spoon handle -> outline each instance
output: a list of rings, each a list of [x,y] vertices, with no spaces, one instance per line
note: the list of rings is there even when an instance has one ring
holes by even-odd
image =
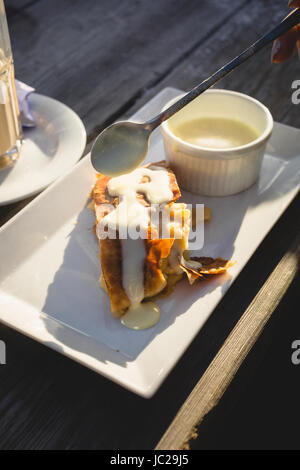
[[[289,30],[294,26],[300,22],[300,8],[297,8],[280,23],[270,31],[245,50],[238,56],[222,67],[207,79],[202,82],[168,108],[146,123],[148,130],[152,131],[162,123],[173,115],[189,103],[206,90],[230,73],[236,68],[259,51],[266,45],[274,40]]]

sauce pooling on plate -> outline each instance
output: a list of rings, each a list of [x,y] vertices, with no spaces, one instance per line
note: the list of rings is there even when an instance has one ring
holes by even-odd
[[[160,317],[160,310],[158,306],[152,301],[141,303],[135,307],[131,307],[125,314],[121,319],[121,323],[125,326],[131,329],[138,330],[147,329],[155,325],[159,321]]]
[[[123,287],[130,301],[131,306],[127,313],[121,318],[122,323],[129,328],[136,329],[144,329],[149,328],[159,321],[160,315],[160,309],[152,302],[141,302],[144,298],[144,262],[147,254],[144,240],[148,235],[148,229],[150,221],[150,208],[138,203],[137,194],[144,194],[149,204],[156,205],[170,202],[173,197],[173,193],[169,186],[169,175],[166,169],[152,165],[152,168],[139,168],[130,173],[110,179],[107,185],[108,192],[110,196],[119,198],[119,205],[101,220],[104,225],[112,228],[117,227],[121,239],[122,249],[122,281]],[[141,182],[145,178],[149,181]],[[143,238],[139,233],[144,234]]]
[[[245,145],[257,139],[259,135],[258,131],[243,121],[219,117],[205,117],[170,125],[169,126],[171,131],[182,140],[188,143],[201,147],[213,149],[228,149]]]

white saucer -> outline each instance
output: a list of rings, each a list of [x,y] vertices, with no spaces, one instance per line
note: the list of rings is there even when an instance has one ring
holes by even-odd
[[[82,122],[75,112],[65,105],[54,99],[33,92],[28,99],[36,124],[35,128],[23,130],[24,134],[24,140],[19,159],[14,167],[0,172],[0,205],[6,205],[36,194],[46,187],[57,178],[71,169],[81,156],[86,144],[86,132]]]

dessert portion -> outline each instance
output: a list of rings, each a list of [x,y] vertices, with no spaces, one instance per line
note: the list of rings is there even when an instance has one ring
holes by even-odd
[[[96,233],[99,239],[102,274],[99,285],[107,291],[110,298],[111,311],[114,316],[121,317],[121,322],[133,329],[149,328],[159,320],[159,308],[151,300],[160,294],[169,293],[178,280],[186,273],[191,284],[197,279],[225,271],[231,263],[220,259],[216,260],[208,258],[187,259],[188,239],[191,221],[191,215],[185,204],[177,202],[181,195],[174,173],[166,165],[164,161],[138,168],[130,173],[112,178],[99,174],[93,190],[93,196],[96,219]]]

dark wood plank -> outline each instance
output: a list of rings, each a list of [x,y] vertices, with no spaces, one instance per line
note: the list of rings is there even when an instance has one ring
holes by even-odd
[[[180,63],[158,84],[151,89],[147,90],[147,94],[140,99],[135,104],[125,115],[128,116],[158,92],[163,86],[172,86],[186,90],[191,88],[214,72],[225,63],[237,55],[244,49],[270,29],[285,16],[287,10],[284,2],[278,1],[266,0],[262,2],[250,2],[247,14],[239,11],[228,19],[213,35],[208,37],[203,43]],[[299,106],[293,105],[291,100],[292,92],[291,86],[293,81],[297,79],[299,64],[296,58],[292,59],[281,65],[275,65],[271,63],[270,56],[271,46],[267,46],[264,50],[257,54],[216,85],[217,88],[224,88],[246,93],[263,102],[270,110],[275,120],[300,128],[300,119]]]
[[[201,449],[270,450],[299,450],[299,440],[298,425],[300,417],[299,398],[299,366],[292,363],[291,357],[295,350],[291,347],[293,342],[299,339],[300,324],[299,309],[299,293],[300,271],[297,275],[264,329],[263,333],[243,363],[231,384],[218,404],[205,418],[197,430],[197,439],[190,441],[191,449]]]
[[[89,135],[94,128],[99,128],[122,114],[127,107],[150,86],[158,81],[184,57],[231,16],[236,8],[240,8],[248,2],[237,0],[224,0],[221,5],[218,0],[211,0],[203,4],[196,0],[184,1],[166,0],[162,2],[149,2],[145,0],[121,2],[117,0],[103,0],[99,3],[92,0],[79,1],[69,0],[52,0],[51,2],[40,1],[27,8],[23,15],[14,16],[10,25],[16,72],[17,77],[35,87],[37,91],[58,99],[72,107],[84,121]]]
[[[188,89],[245,46],[284,14],[283,3],[269,0],[262,2],[170,2],[132,2],[109,3],[110,9],[105,8],[108,2],[73,2],[64,0],[48,2],[41,1],[27,9],[24,17],[14,15],[11,26],[18,77],[38,87],[39,91],[55,97],[74,107],[84,119],[90,131],[121,115],[129,114],[167,84]],[[236,323],[296,236],[299,201],[299,197],[290,207],[257,251],[176,367],[156,395],[147,401],[130,393],[64,357],[1,325],[0,336],[7,343],[7,365],[0,368],[0,448],[26,448],[47,449],[58,448],[141,449],[154,447]],[[262,99],[277,112],[276,91],[283,69],[285,84],[297,76],[298,63],[292,60],[285,68],[270,66],[268,51],[253,70],[251,62],[239,76],[232,75],[231,88],[242,90],[248,80],[252,95]],[[100,39],[105,36],[108,40],[100,47]],[[269,78],[269,86],[265,86],[265,72]],[[273,77],[273,73],[278,74],[272,91]],[[277,96],[288,92],[280,87]],[[278,104],[278,119],[283,111]],[[65,46],[57,51],[57,43]],[[95,86],[82,87],[83,82]],[[215,19],[221,10],[224,16]],[[102,23],[98,28],[99,15]],[[182,54],[188,55],[185,62]]]
[[[155,450],[177,450],[189,448],[189,441],[197,435],[196,427],[200,425],[205,416],[217,405],[233,379],[244,360],[260,335],[264,327],[280,302],[297,274],[300,257],[300,232],[295,241],[273,271],[238,322],[197,384],[179,411],[157,446]]]
[[[31,6],[39,1],[46,1],[44,0],[5,0],[4,2],[7,16],[11,19],[13,15],[18,15],[16,14],[22,15],[27,8],[31,7]]]
[[[69,0],[14,0],[7,4],[8,21],[10,30],[17,77],[35,87],[37,91],[62,101],[75,110],[83,120],[88,134],[88,150],[93,139],[101,129],[121,116],[139,97],[144,96],[146,90],[156,84],[194,50],[224,22],[228,21],[237,8],[242,8],[248,1],[232,0],[223,0],[221,7],[217,0],[212,0],[204,5],[195,0],[189,2],[169,0],[159,2],[104,0],[97,2],[90,0],[84,2]],[[0,208],[0,226],[25,206],[23,202],[14,204],[7,208]]]
[[[60,448],[139,449],[153,448],[211,361],[242,314],[284,254],[299,230],[299,223],[296,224],[300,198],[297,198],[262,244],[194,341],[156,395],[150,401],[140,398],[55,352],[48,349],[2,325],[0,327],[0,338],[7,343],[7,366],[0,366],[0,449],[10,448],[19,449],[27,448],[42,449]],[[242,290],[243,294],[242,300],[240,294]]]
[[[170,35],[171,40],[164,40],[165,48],[171,43],[177,55],[169,64],[161,64],[162,58],[166,53],[164,47],[159,55],[153,58],[154,52],[149,48],[149,60],[159,71],[148,77],[148,67],[139,72],[139,80],[146,70],[146,82],[142,88],[137,88],[133,98],[127,99],[129,95],[123,89],[132,79],[136,85],[141,85],[141,81],[137,82],[135,77],[136,65],[129,66],[130,61],[123,64],[118,55],[115,60],[120,62],[118,68],[124,65],[122,74],[117,74],[117,80],[111,80],[111,86],[118,86],[118,81],[123,79],[121,89],[111,95],[114,99],[105,97],[106,108],[105,116],[98,115],[96,122],[94,114],[90,115],[87,108],[89,100],[89,92],[85,90],[87,99],[82,102],[80,97],[76,92],[70,96],[66,81],[58,82],[49,79],[43,92],[61,100],[68,99],[67,103],[77,111],[84,118],[85,113],[92,123],[88,128],[89,133],[86,153],[90,148],[91,142],[100,129],[117,118],[125,118],[131,115],[159,91],[166,86],[173,86],[187,90],[194,86],[256,39],[285,15],[286,9],[282,2],[267,0],[263,2],[250,2],[247,9],[243,10],[243,2],[237,10],[235,3],[229,14],[226,3],[222,18],[214,30],[214,23],[211,30],[207,27],[198,35],[182,47],[181,41],[186,40],[186,36]],[[297,106],[291,103],[291,85],[297,76],[297,62],[291,60],[285,64],[274,66],[270,61],[270,46],[227,78],[221,81],[217,86],[247,93],[260,100],[268,106],[276,120],[295,126],[300,128],[300,114]],[[36,76],[35,58],[29,57],[30,51],[23,58],[20,44],[25,33],[24,29],[18,30],[21,20],[25,24],[29,21],[18,18],[16,25],[14,17],[11,25],[12,33],[16,30],[13,40],[16,63],[20,62],[20,78],[31,82],[39,79],[41,72]],[[103,79],[96,83],[95,71],[90,69],[91,65],[87,65],[88,80],[93,82],[92,99],[97,92],[102,114],[103,106],[101,101],[106,90],[106,85],[99,90],[99,84]],[[9,219],[8,213],[13,215],[24,207],[24,203],[17,203],[6,209],[0,208],[0,225]],[[209,18],[212,16],[218,20],[211,11],[197,5],[202,24],[206,17],[202,13],[203,9]],[[106,71],[107,79],[111,79],[105,61],[100,68],[102,74]],[[104,57],[98,57],[93,39],[91,47],[100,64]],[[189,13],[188,19],[182,18],[187,30],[193,13]],[[73,36],[72,23],[67,22],[66,36],[70,35],[69,28]],[[85,79],[76,81],[81,94]],[[54,55],[53,67],[57,67],[59,59]],[[109,103],[115,106],[120,99],[121,107],[109,108]],[[213,1],[210,5],[213,9],[218,8]],[[36,56],[41,60],[40,54],[37,46]],[[58,84],[62,94],[57,96]],[[136,28],[141,27],[135,18]],[[107,14],[103,6],[102,16]],[[41,14],[41,25],[45,19]],[[143,34],[142,28],[136,35]],[[37,35],[42,35],[41,30]],[[25,64],[25,60],[30,62]]]

